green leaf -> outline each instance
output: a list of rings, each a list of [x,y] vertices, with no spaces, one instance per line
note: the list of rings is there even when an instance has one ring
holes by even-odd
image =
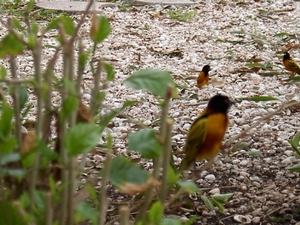
[[[162,218],[162,219],[159,225],[182,225],[181,221],[179,220],[181,219],[166,218]]]
[[[290,36],[292,35],[286,32],[278,32],[280,33],[276,33],[276,34],[272,36],[275,37],[283,37]]]
[[[288,170],[292,172],[300,172],[300,164],[298,164],[285,168]]]
[[[98,198],[97,199],[97,195],[98,197],[96,189],[92,184],[88,183],[85,185],[85,187],[87,190],[89,194],[91,199],[92,199],[94,203],[96,203]]]
[[[75,216],[76,224],[82,221],[89,220],[91,220],[92,224],[96,224],[98,215],[98,210],[94,208],[89,204],[85,202],[80,202],[77,207]]]
[[[3,37],[0,43],[0,58],[3,58],[7,56],[14,56],[22,54],[25,48],[25,45],[18,39],[12,34],[8,33],[4,38]]]
[[[189,193],[198,192],[201,190],[199,188],[194,182],[190,181],[179,181],[177,182],[179,186],[185,190],[185,191]]]
[[[123,187],[121,186],[127,183],[142,184],[147,182],[150,176],[150,174],[146,171],[142,169],[134,163],[130,161],[124,157],[117,157],[111,160],[111,168],[109,174],[109,179],[113,185],[119,188]]]
[[[34,196],[35,202],[39,212],[44,213],[45,213],[46,205],[45,199],[46,195],[45,197],[45,193],[44,191],[36,190],[34,192]]]
[[[258,102],[261,101],[269,101],[278,100],[278,99],[272,96],[255,96],[250,98],[247,100],[252,101]]]
[[[224,209],[225,209],[223,205],[218,201],[213,198],[210,199],[214,205],[218,207],[221,213],[224,213]]]
[[[251,68],[257,67],[261,68],[265,68],[265,65],[261,63],[248,63],[244,65]]]
[[[0,174],[3,175],[7,175],[20,178],[21,176],[22,178],[25,174],[25,171],[22,169],[9,169],[3,168],[0,170]]]
[[[104,16],[99,16],[98,19],[98,28],[95,29],[97,30],[96,34],[92,36],[92,40],[98,44],[99,43],[100,43],[110,34],[111,30],[110,24],[108,19]]]
[[[81,123],[74,126],[66,132],[64,140],[65,146],[69,154],[73,156],[86,152],[91,151],[97,144],[99,140],[100,136],[99,129],[96,125],[92,124],[85,124]]]
[[[143,129],[145,130],[140,130],[135,133],[130,133],[128,136],[128,149],[131,150],[139,152],[144,158],[148,159],[152,159],[162,154],[163,150],[161,145],[158,140],[154,131],[155,130],[149,129]]]
[[[39,25],[35,22],[31,22],[31,30],[32,32],[35,36],[36,37],[39,31]]]
[[[6,79],[7,75],[7,71],[5,67],[1,65],[0,66],[0,79]]]
[[[172,77],[169,72],[159,70],[155,69],[145,69],[136,72],[131,75],[130,77],[125,80],[124,84],[129,87],[140,90],[145,90],[154,95],[161,96],[159,97],[165,98],[167,91],[168,86],[171,85],[172,89],[172,97],[175,97],[177,95],[177,91],[176,86]]]
[[[228,193],[226,194],[216,194],[211,196],[211,198],[221,203],[225,203],[230,198],[233,196],[233,193]]]
[[[300,82],[300,77],[298,76],[294,77],[292,77],[284,81]]]
[[[237,101],[247,100],[248,101],[253,101],[257,102],[262,101],[269,101],[278,100],[278,99],[272,96],[256,96],[252,97],[238,98],[237,97]]]
[[[168,182],[170,186],[171,186],[177,183],[179,178],[180,178],[180,173],[179,173],[171,166],[169,166],[168,169]]]
[[[65,16],[61,16],[59,17],[51,22],[52,23],[49,23],[46,29],[46,31],[48,31],[52,29],[58,29],[58,25],[61,24],[63,28],[63,29],[68,35],[72,35],[75,30],[74,20],[70,17]]]
[[[212,202],[208,197],[203,195],[202,197],[201,195],[201,198],[203,201],[206,207],[211,211],[215,210],[214,209],[213,203]]]
[[[62,119],[65,119],[73,113],[74,113],[78,106],[78,98],[74,96],[70,96],[68,97],[64,100],[62,104],[62,108],[61,113]]]
[[[27,169],[28,168],[30,168],[35,163],[36,157],[36,151],[37,149],[35,148],[28,152],[23,155],[22,156],[22,166]]]
[[[65,85],[67,89],[71,95],[75,95],[77,94],[75,86],[76,85],[67,78],[63,78],[63,80],[62,80],[64,85]]]
[[[23,87],[18,87],[17,89],[19,97],[19,106],[20,110],[22,110],[24,106],[27,101],[29,96],[28,97],[27,89]]]
[[[27,5],[26,10],[26,11],[28,14],[34,9],[35,5],[35,0],[30,0]]]
[[[24,26],[21,25],[19,21],[16,17],[13,17],[11,18],[12,26],[18,30],[23,31],[25,29]]]
[[[183,225],[191,225],[195,223],[198,218],[198,216],[196,215],[192,215],[194,216],[190,216],[188,219],[188,221],[184,222]]]
[[[245,35],[246,35],[246,32],[242,30],[238,30],[230,32],[232,34]]]
[[[2,154],[5,153],[11,153],[17,146],[17,142],[15,137],[3,138],[3,140],[1,136],[0,141],[0,149]],[[1,129],[0,131],[1,133]]]
[[[298,132],[291,138],[290,143],[292,147],[295,152],[299,152],[298,145],[299,147],[300,137],[300,132]]]
[[[112,65],[107,63],[103,63],[104,68],[107,74],[107,79],[108,81],[112,81],[115,77],[115,73],[116,73]]]
[[[104,91],[99,91],[97,94],[96,98],[98,102],[102,102],[104,100],[106,96],[106,92]]]
[[[34,49],[35,45],[36,47],[37,41],[37,37],[35,35],[31,34],[28,35],[28,40],[27,40],[29,48],[32,49]]]
[[[195,17],[196,13],[196,11],[194,10],[187,11],[179,9],[177,10],[169,10],[168,9],[167,14],[171,17],[169,18],[177,20],[181,22],[186,22],[193,19]]]
[[[89,57],[89,53],[87,52],[83,52],[78,56],[79,58],[79,69],[80,71],[84,71],[84,67],[85,68]]]
[[[252,150],[248,151],[248,153],[250,156],[257,157],[263,157],[263,156],[260,150]]]
[[[4,201],[0,201],[0,212],[1,224],[22,225],[27,225],[28,223],[20,214],[19,210],[18,209],[12,202]]]
[[[13,109],[5,102],[3,102],[2,107],[2,111],[0,115],[1,115],[0,120],[0,140],[5,138],[6,137],[11,133],[12,129],[12,125]]]
[[[46,143],[41,140],[38,140],[37,143],[37,149],[41,152],[42,158],[42,160],[48,162],[49,164],[49,162],[54,160],[57,159],[58,155],[57,152],[53,151],[52,149],[48,147]]]
[[[20,154],[18,153],[10,153],[8,154],[1,154],[0,163],[1,166],[3,166],[7,164],[12,162],[16,162],[20,160]]]
[[[164,212],[163,205],[161,202],[162,201],[157,200],[157,201],[153,203],[149,211],[148,215],[150,223],[151,224],[160,224],[160,222],[163,216],[163,210]]]

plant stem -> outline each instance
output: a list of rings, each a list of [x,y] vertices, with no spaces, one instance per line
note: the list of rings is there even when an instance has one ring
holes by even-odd
[[[163,141],[167,140],[166,139],[167,121],[168,117],[169,103],[171,98],[172,88],[168,86],[167,90],[164,104],[162,109],[162,113],[160,131],[160,139]],[[154,193],[154,188],[150,188],[145,195],[144,202],[142,205],[140,210],[136,218],[135,224],[136,224],[145,217],[148,209],[153,199]],[[160,173],[160,169],[162,164],[163,158],[163,154],[165,153],[163,153],[155,159],[153,161],[153,171],[152,175],[155,180],[158,180]]]
[[[106,184],[108,180],[109,173],[111,164],[111,160],[112,156],[111,149],[109,149],[106,155],[106,157],[103,168],[103,172],[102,176],[100,193],[99,200],[99,205],[100,209],[99,212],[97,225],[103,225],[105,221],[108,204],[106,194],[106,188],[107,190]]]
[[[37,118],[35,130],[36,130],[36,134],[39,140],[43,139],[42,138],[43,118],[43,109],[44,105],[43,96],[42,83],[43,81],[41,71],[41,53],[42,45],[41,40],[36,37],[36,44],[32,50],[34,62],[35,72],[35,78],[37,85],[35,89],[36,94],[37,98]],[[41,158],[41,154],[40,151],[37,151],[35,157],[35,161],[33,165],[29,184],[29,194],[31,201],[32,208],[35,204],[34,194],[37,178],[38,177]]]
[[[130,210],[128,206],[121,206],[119,210],[120,220],[120,225],[129,225],[129,222]]]
[[[52,200],[52,196],[50,192],[47,192],[46,195],[46,223],[44,224],[48,225],[52,225],[53,223],[53,215]]]
[[[165,200],[167,196],[168,188],[168,175],[169,163],[170,161],[172,148],[171,147],[171,134],[173,121],[170,119],[167,120],[166,134],[163,147],[164,151],[163,156],[163,162],[162,183],[160,193],[160,201],[163,203]]]
[[[15,87],[13,87],[13,103],[15,119],[15,129],[16,137],[18,145],[18,148],[20,148],[22,140],[21,139],[21,127],[20,108],[20,102],[18,89]],[[9,60],[12,77],[13,79],[17,80],[18,78],[16,65],[16,61],[14,56],[11,56]]]

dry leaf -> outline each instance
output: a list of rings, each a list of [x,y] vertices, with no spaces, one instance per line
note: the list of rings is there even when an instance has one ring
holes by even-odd
[[[29,131],[29,132],[25,134],[23,139],[22,142],[20,150],[20,154],[23,155],[29,152],[34,148],[36,143],[35,144],[36,140],[36,136],[34,131]]]
[[[99,24],[99,22],[96,10],[93,10],[93,14],[91,19],[91,23],[90,34],[91,39],[93,39],[96,34],[98,30]]]
[[[156,180],[152,177],[150,177],[147,182],[143,184],[127,183],[126,183],[120,187],[120,192],[126,194],[130,195],[134,195],[139,193],[144,192],[150,188],[154,187],[158,187],[160,184],[160,182]]]
[[[256,73],[258,73],[258,71],[262,68],[258,67],[254,67],[249,70]]]

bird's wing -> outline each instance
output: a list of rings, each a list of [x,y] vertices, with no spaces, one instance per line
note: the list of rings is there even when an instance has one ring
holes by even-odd
[[[300,72],[300,68],[298,64],[293,60],[289,60],[288,63],[289,67],[295,72],[299,74]]]
[[[195,141],[199,144],[203,142],[205,138],[206,134],[206,130],[207,116],[202,116],[195,120],[190,129],[188,135],[188,142],[191,143]]]
[[[196,160],[196,157],[198,152],[199,146],[201,146],[204,141],[206,136],[206,132],[207,116],[201,116],[193,123],[189,131],[187,139],[185,146],[185,154],[184,158],[181,163],[180,167],[180,171],[182,171],[189,168],[192,163]]]

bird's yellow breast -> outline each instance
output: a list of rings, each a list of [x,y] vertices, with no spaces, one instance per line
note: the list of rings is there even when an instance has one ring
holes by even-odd
[[[208,77],[209,77],[207,73],[207,75],[202,71],[201,71],[197,79],[197,87],[201,87],[207,84],[208,82]]]
[[[198,160],[207,159],[214,157],[219,151],[222,145],[222,141],[223,139],[228,126],[228,119],[226,115],[227,114],[217,113],[209,116],[207,121],[206,128],[206,136],[204,141],[198,148],[197,158]]]

